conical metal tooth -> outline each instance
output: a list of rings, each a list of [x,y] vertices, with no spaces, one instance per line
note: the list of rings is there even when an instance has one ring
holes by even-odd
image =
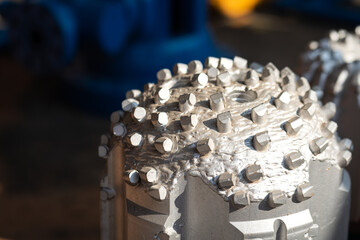
[[[98,147],[98,156],[102,158],[105,158],[105,160],[108,156],[109,149],[107,145],[101,145],[99,146]]]
[[[144,86],[143,91],[145,91],[143,92],[148,91],[155,87],[155,84],[153,83],[146,83]]]
[[[283,78],[286,76],[290,76],[292,78],[296,79],[296,74],[288,67],[286,67],[282,69],[280,73],[280,77]]]
[[[192,110],[196,103],[196,96],[192,93],[189,94],[184,94],[179,97],[179,108],[181,112],[186,112]]]
[[[296,92],[296,86],[295,77],[292,75],[286,75],[286,76],[282,78],[282,89],[285,91],[292,93]]]
[[[188,65],[183,63],[176,63],[173,67],[173,71],[174,75],[182,75],[187,74],[188,70]]]
[[[136,101],[138,100],[131,98],[129,98],[122,101],[122,107],[123,111],[127,112],[131,112],[133,108],[137,107],[139,105],[139,101]]]
[[[223,190],[228,189],[236,185],[236,175],[233,173],[223,172],[225,173],[220,174],[220,175],[217,181],[218,187]]]
[[[265,67],[262,72],[262,76],[261,77],[263,81],[272,82],[276,82],[278,81],[278,77],[276,77],[276,75],[274,71],[270,68],[269,67]]]
[[[210,138],[206,139],[204,139],[197,142],[196,147],[197,151],[202,155],[205,155],[211,152],[215,149],[215,145],[212,139]]]
[[[309,83],[307,79],[303,77],[301,77],[297,82],[297,91],[300,96],[304,96],[306,92],[310,90],[311,88]]]
[[[222,93],[220,92],[213,94],[210,97],[210,106],[212,110],[217,112],[222,111],[225,107],[225,101]]]
[[[285,204],[286,202],[287,197],[285,196],[284,192],[283,192],[279,190],[275,190],[271,192],[270,192],[268,196],[268,204],[271,208],[275,208]]]
[[[321,128],[323,136],[327,138],[330,138],[334,135],[337,130],[338,126],[336,122],[332,121],[330,121],[330,122],[322,124],[322,130]]]
[[[317,41],[311,41],[308,45],[308,49],[311,50],[316,50],[319,46],[319,42]]]
[[[208,77],[205,73],[201,73],[199,74],[195,74],[192,78],[192,85],[196,87],[202,88],[205,87],[208,82]]]
[[[266,104],[262,104],[255,107],[253,108],[251,112],[251,117],[253,122],[259,124],[263,124],[267,122],[267,109]]]
[[[284,126],[286,133],[290,136],[294,136],[299,132],[303,125],[303,122],[301,118],[299,117],[294,117],[286,122]]]
[[[164,186],[160,184],[156,184],[156,185],[151,186],[149,191],[149,195],[152,197],[157,200],[165,200],[167,195],[167,191],[165,187]]]
[[[299,202],[304,201],[314,196],[315,193],[314,190],[313,186],[309,183],[305,183],[298,186],[296,190],[295,195],[296,198]]]
[[[112,131],[113,129],[113,135],[120,137],[122,137],[126,135],[127,129],[126,131],[126,126],[122,123],[118,123],[114,125]]]
[[[146,109],[142,107],[137,107],[133,109],[132,114],[132,118],[136,121],[140,123],[144,122],[146,118]]]
[[[258,133],[254,135],[253,142],[254,148],[258,151],[265,151],[269,149],[271,140],[267,130],[262,132]]]
[[[222,86],[224,87],[232,85],[231,84],[231,76],[229,72],[224,72],[220,74],[219,74],[216,79],[217,79],[217,85]]]
[[[219,63],[218,68],[222,70],[230,70],[233,66],[233,60],[228,58],[222,57],[221,57],[219,61]]]
[[[233,60],[233,63],[234,67],[238,68],[239,69],[243,69],[247,68],[248,62],[247,60],[241,57],[237,56],[235,56]]]
[[[153,183],[157,181],[158,177],[157,171],[154,168],[145,166],[140,169],[139,174],[141,180],[147,183]]]
[[[303,156],[300,152],[296,151],[297,152],[292,152],[286,155],[285,158],[285,163],[288,169],[289,168],[291,170],[295,169],[301,166],[304,162],[305,161]]]
[[[247,71],[245,79],[245,83],[247,86],[254,87],[258,86],[259,82],[259,77],[258,73],[254,70],[250,70],[248,71]]]
[[[143,136],[139,133],[135,132],[137,133],[133,133],[127,136],[127,140],[130,146],[135,147],[140,147],[143,143]]]
[[[123,177],[125,181],[132,185],[136,185],[139,181],[140,179],[139,172],[137,170],[131,169],[132,170],[128,170],[124,172],[124,176]]]
[[[160,70],[157,73],[157,77],[158,83],[162,83],[171,79],[172,77],[171,71],[169,69],[165,68]]]
[[[340,152],[338,157],[338,161],[337,161],[339,166],[343,168],[347,166],[348,166],[352,159],[352,154],[349,150],[345,150]]]
[[[328,119],[329,119],[333,118],[336,114],[336,104],[332,102],[330,102],[326,103],[323,107],[322,105],[322,109],[325,114],[327,118]]]
[[[351,139],[345,138],[341,140],[339,144],[341,149],[344,150],[348,150],[352,151],[353,149],[353,144]]]
[[[216,79],[219,74],[220,71],[216,68],[212,67],[211,67],[207,69],[207,73],[209,80],[212,80]]]
[[[167,113],[163,112],[159,112],[155,113],[152,113],[151,116],[151,120],[152,124],[156,127],[163,127],[167,125],[168,123],[168,117]]]
[[[339,35],[337,31],[335,30],[331,30],[329,33],[329,37],[331,41],[337,42],[339,39]]]
[[[114,112],[110,115],[110,119],[111,123],[116,123],[120,122],[123,118],[124,116],[124,112],[121,110],[119,110]]]
[[[109,145],[111,138],[110,134],[102,134],[100,138],[100,144],[103,145]]]
[[[137,99],[140,97],[142,92],[140,90],[136,89],[133,89],[126,92],[126,98],[130,98]]]
[[[314,103],[318,101],[318,99],[317,95],[315,91],[310,89],[311,90],[308,90],[305,94],[302,99],[302,102],[305,104],[310,103]]]
[[[232,196],[232,201],[235,207],[240,208],[250,205],[250,198],[249,193],[241,190],[237,192]]]
[[[188,63],[188,73],[193,74],[197,74],[202,72],[203,68],[203,63],[202,65],[201,61],[197,60],[194,60]]]
[[[205,61],[205,68],[217,68],[219,64],[219,58],[215,57],[210,57],[212,56],[208,57]]]
[[[164,87],[160,88],[157,92],[157,93],[155,97],[155,102],[159,104],[166,103],[170,98],[170,91],[168,87]]]
[[[279,95],[279,97],[275,99],[275,102],[274,100],[277,109],[285,110],[288,109],[290,101],[290,94],[288,92],[284,91]]]
[[[193,129],[197,126],[198,122],[198,118],[196,114],[192,114],[189,116],[181,116],[180,119],[180,123],[184,131],[188,131]]]
[[[311,120],[315,113],[316,109],[316,107],[314,103],[308,103],[304,105],[299,111],[299,116],[303,118],[304,119]]]
[[[274,74],[277,80],[280,76],[280,72],[278,68],[271,62],[270,62],[266,65],[265,65],[264,69],[266,68],[271,69]]]
[[[323,137],[321,137],[314,139],[310,144],[310,149],[315,156],[321,153],[326,149],[328,145],[328,141],[327,139]]]
[[[245,176],[247,181],[253,183],[251,182],[255,182],[261,179],[263,175],[262,171],[261,170],[261,166],[256,164],[255,164],[248,166],[245,171]]]
[[[170,153],[172,150],[174,144],[172,140],[169,138],[165,137],[161,137],[157,139],[154,144],[157,151],[161,153]]]
[[[220,133],[226,133],[231,131],[232,129],[232,117],[230,111],[228,111],[217,115],[217,128]]]
[[[354,29],[356,30],[354,31],[356,35],[360,36],[360,26],[358,26]]]

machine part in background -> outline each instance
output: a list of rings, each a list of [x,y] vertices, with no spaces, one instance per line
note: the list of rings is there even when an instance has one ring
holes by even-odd
[[[331,121],[323,105],[315,98],[309,84],[305,78],[300,78],[288,68],[280,70],[272,62],[265,66],[255,65],[259,71],[247,66],[247,60],[237,56],[233,59],[210,57],[204,63],[197,60],[185,64],[175,64],[172,76],[169,70],[159,70],[157,84],[145,84],[142,94],[137,90],[130,90],[122,104],[122,109],[111,114],[111,137],[101,141],[99,156],[107,158],[107,174],[101,183],[101,219],[102,239],[255,239],[347,239],[350,202],[350,178],[344,167],[351,162],[351,147],[341,141],[336,132],[337,124]]]
[[[262,1],[260,0],[240,0],[242,1],[236,0],[211,0],[210,3],[223,14],[228,17],[231,18],[236,18],[247,14],[253,11],[256,6]]]
[[[329,113],[335,119],[339,121],[339,131],[347,136],[351,137],[355,145],[360,144],[359,129],[356,127],[360,120],[360,27],[356,27],[355,33],[351,33],[345,30],[334,30],[330,31],[329,36],[319,41],[314,41],[309,44],[309,50],[302,55],[302,61],[300,70],[301,74],[308,78],[319,98],[326,102],[330,101],[334,103],[326,104]],[[352,203],[359,203],[360,199],[360,179],[358,173],[360,166],[359,161],[354,161],[351,168],[348,169],[353,180],[352,195]],[[351,219],[354,221],[360,221],[360,207],[356,204],[352,204]],[[354,148],[354,160],[360,159],[359,149]],[[347,146],[352,146],[351,142],[347,141]],[[339,110],[335,114],[335,109]]]

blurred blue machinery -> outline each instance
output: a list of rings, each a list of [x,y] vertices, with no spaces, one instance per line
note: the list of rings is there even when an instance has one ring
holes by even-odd
[[[360,1],[356,0],[278,0],[278,6],[285,7],[293,10],[305,12],[317,16],[333,18],[334,19],[347,21],[353,23],[360,24]]]
[[[17,60],[37,74],[49,76],[60,73],[67,87],[71,92],[70,96],[74,96],[73,101],[98,111],[109,112],[118,107],[125,94],[125,89],[140,88],[147,82],[155,82],[157,70],[166,67],[171,67],[176,61],[186,63],[194,58],[202,60],[209,55],[219,55],[212,41],[206,26],[206,0],[42,0],[38,1],[25,1],[21,3],[10,1],[1,2],[0,13],[6,24],[7,28],[6,33],[3,31],[12,52]]]

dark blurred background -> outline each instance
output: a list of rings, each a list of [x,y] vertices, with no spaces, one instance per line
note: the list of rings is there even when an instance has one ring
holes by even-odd
[[[178,61],[186,63],[193,59],[204,60],[207,55],[228,56],[238,55],[261,64],[272,62],[280,69],[287,66],[297,71],[299,64],[299,57],[311,40],[319,40],[328,34],[329,30],[342,28],[352,30],[360,21],[360,1],[338,0],[316,0],[312,1],[294,0],[269,1],[251,0],[213,0],[210,4],[204,0],[170,1],[165,0],[143,1],[122,1],[68,0],[48,1],[44,0],[34,4],[29,1],[0,1],[0,83],[0,238],[11,239],[99,239],[99,182],[105,170],[106,161],[97,157],[97,148],[101,134],[108,132],[110,112],[121,108],[121,101],[129,88],[140,88],[147,81],[155,82],[157,69],[170,68]],[[350,239],[359,239],[359,222],[353,219],[351,226]],[[359,153],[355,146],[354,156]]]

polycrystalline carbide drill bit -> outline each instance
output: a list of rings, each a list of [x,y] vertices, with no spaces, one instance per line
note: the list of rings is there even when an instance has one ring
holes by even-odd
[[[247,61],[239,57],[233,59],[209,57],[204,64],[197,60],[192,61],[186,66],[180,63],[175,65],[173,74],[167,69],[158,71],[158,84],[147,84],[139,97],[137,91],[129,91],[132,100],[135,93],[138,104],[130,111],[112,113],[111,127],[113,134],[110,141],[101,141],[99,156],[108,159],[108,173],[101,185],[105,192],[112,192],[111,198],[102,197],[102,239],[109,239],[260,239],[290,239],[308,236],[319,239],[345,239],[347,229],[348,205],[346,200],[349,195],[348,176],[343,169],[351,160],[350,144],[346,141],[338,142],[335,123],[330,121],[324,109],[310,90],[307,80],[297,76],[287,67],[280,71],[272,62],[263,67],[259,64],[249,64],[257,69],[247,68]],[[326,202],[326,211],[320,208]],[[319,230],[314,234],[315,224]],[[336,215],[341,210],[343,216]],[[330,223],[327,219],[337,219]]]

